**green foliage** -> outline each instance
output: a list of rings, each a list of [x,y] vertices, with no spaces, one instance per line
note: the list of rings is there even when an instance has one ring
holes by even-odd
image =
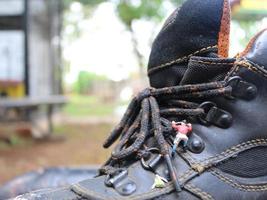
[[[148,0],[144,0],[140,1],[140,4],[135,4],[134,5],[133,0],[120,0],[118,3],[117,7],[118,15],[122,21],[123,22],[124,22],[126,26],[130,27],[133,21],[133,20],[137,20],[143,18],[151,19],[156,20],[161,20],[163,16],[162,7],[163,1],[161,0],[152,0],[154,1]]]
[[[255,21],[240,21],[238,22],[241,29],[242,28],[245,32],[246,33],[245,38],[239,39],[241,44],[245,47],[251,38],[256,34],[257,30]]]
[[[81,71],[78,76],[78,78],[74,85],[74,91],[79,94],[86,94],[90,93],[91,90],[94,82],[106,80],[106,77],[97,75],[96,74],[85,71]]]
[[[99,116],[108,116],[112,114],[114,110],[117,105],[115,103],[111,102],[104,102],[99,96],[93,95],[88,96],[82,95],[73,95],[69,97],[69,102],[65,107],[64,105],[63,111],[66,115],[75,117],[76,116],[80,117]]]
[[[160,21],[164,18],[166,14],[163,4],[167,2],[168,2],[168,0],[141,0],[137,5],[136,0],[119,0],[117,6],[117,8],[118,14],[123,23],[124,22],[128,27],[130,27],[133,21],[136,20],[143,18],[159,22]],[[169,0],[169,2],[176,6],[178,6],[183,2],[186,0]]]
[[[69,8],[70,4],[74,2],[78,2],[82,4],[83,6],[88,7],[92,7],[96,6],[105,1],[107,0],[64,0],[63,3],[64,3],[64,7],[67,9]]]
[[[262,29],[262,26],[261,21],[247,20],[240,20],[242,21],[237,20],[233,20],[233,27],[244,30],[245,35],[244,33],[244,37],[236,36],[236,39],[238,39],[240,44],[245,48],[248,43],[251,39],[253,37],[258,33],[258,31]]]
[[[137,20],[142,18],[146,18],[149,20],[153,20],[160,21],[165,15],[163,3],[167,1],[171,2],[175,5],[180,5],[184,0],[140,0],[140,4],[136,4],[137,0],[117,0],[119,1],[115,1],[116,7],[118,14],[119,17],[125,25],[129,28],[134,20]],[[101,3],[109,1],[114,2],[113,0],[64,0],[64,6],[65,10],[68,10],[72,2],[77,2],[81,3],[84,9],[84,13],[88,14],[94,8]]]
[[[171,0],[171,1],[176,7],[179,6],[187,0]]]

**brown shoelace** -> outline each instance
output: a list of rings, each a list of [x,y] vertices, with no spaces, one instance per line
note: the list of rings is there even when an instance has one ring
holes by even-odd
[[[200,104],[191,101],[194,100],[198,101],[219,96],[231,96],[232,87],[223,81],[209,83],[190,85],[169,87],[157,89],[153,88],[148,88],[139,93],[140,94],[133,98],[120,122],[111,133],[105,142],[103,147],[107,148],[110,146],[120,137],[120,139],[111,157],[100,170],[100,174],[107,174],[109,175],[116,174],[121,168],[120,162],[130,157],[131,159],[135,157],[138,158],[142,152],[146,143],[147,138],[154,137],[156,142],[157,148],[159,148],[160,154],[163,156],[168,167],[169,173],[175,188],[179,192],[181,189],[171,160],[170,147],[167,141],[171,134],[165,134],[163,133],[167,123],[171,124],[172,123],[164,118],[169,116],[190,117],[196,117],[205,114],[204,108],[199,107]],[[169,125],[169,129],[171,129],[171,125]]]

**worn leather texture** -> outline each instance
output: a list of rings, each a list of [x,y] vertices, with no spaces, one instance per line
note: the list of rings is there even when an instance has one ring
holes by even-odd
[[[242,152],[252,150],[259,147],[263,147],[267,146],[267,125],[265,121],[267,114],[266,106],[267,98],[267,64],[266,48],[267,44],[267,35],[265,31],[255,37],[241,57],[234,59],[230,59],[213,56],[195,57],[191,56],[182,78],[181,84],[203,83],[227,77],[231,71],[231,76],[239,76],[244,81],[255,86],[257,89],[256,95],[252,99],[246,100],[240,98],[222,97],[217,97],[209,100],[217,104],[218,108],[225,110],[232,115],[233,121],[230,127],[226,128],[220,128],[214,125],[205,125],[201,124],[197,121],[192,121],[193,127],[193,132],[204,141],[205,147],[203,151],[199,153],[194,153],[178,148],[172,162],[178,177],[179,182],[182,187],[182,191],[178,193],[174,190],[174,186],[170,181],[162,188],[153,188],[155,178],[155,174],[143,168],[140,161],[135,162],[129,166],[127,178],[136,183],[137,187],[135,192],[127,196],[120,195],[113,187],[107,187],[104,183],[106,176],[101,176],[94,179],[83,181],[70,187],[66,193],[70,196],[64,195],[61,190],[44,194],[40,199],[55,199],[54,196],[60,194],[66,199],[128,199],[132,200],[151,199],[163,199],[167,200],[176,199],[187,200],[191,199],[216,200],[234,200],[238,199],[243,200],[260,200],[267,199],[267,175],[259,176],[250,178],[238,176],[220,170],[219,166],[231,159],[232,160],[241,155]],[[166,173],[166,164],[162,161],[154,172],[166,179],[170,179]],[[219,0],[212,4],[217,9],[217,4],[223,7],[224,1]],[[187,1],[190,2],[198,2],[204,6],[208,7],[203,1]],[[37,199],[31,198],[28,195],[26,199]],[[213,23],[216,25],[216,16]],[[204,77],[203,73],[209,74]],[[201,73],[199,77],[197,72]],[[213,12],[212,8],[209,12]],[[217,16],[218,9],[215,14]],[[170,75],[170,79],[174,78]],[[72,194],[76,194],[75,198]]]
[[[265,29],[256,36],[253,38],[252,43],[249,44],[247,48],[246,54],[244,56],[251,61],[258,64],[259,65],[264,67],[267,66],[267,61],[266,57],[267,53],[267,45],[266,47],[267,39],[267,29]]]
[[[191,55],[205,55],[212,52],[214,53],[218,53],[218,42],[223,13],[223,8],[224,0],[187,0],[181,8],[176,9],[172,15],[171,15],[154,41],[148,64],[148,73],[151,86],[157,88],[178,85],[184,74],[187,68],[187,64]],[[230,16],[230,12],[225,14]],[[169,77],[163,79],[160,77]]]

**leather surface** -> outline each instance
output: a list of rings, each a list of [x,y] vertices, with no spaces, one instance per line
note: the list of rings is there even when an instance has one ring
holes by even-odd
[[[206,172],[198,178],[194,179],[189,183],[196,185],[201,189],[199,190],[205,191],[212,196],[213,199],[219,200],[223,200],[227,199],[232,200],[238,199],[240,200],[244,199],[251,200],[262,200],[267,198],[267,195],[266,190],[260,191],[253,191],[256,189],[250,188],[252,189],[248,189],[248,187],[244,187],[245,186],[255,186],[255,184],[250,185],[249,182],[251,180],[247,180],[246,179],[245,184],[243,184],[233,178],[228,179],[232,181],[232,183],[226,182],[218,178],[210,172]],[[221,176],[229,178],[228,177],[228,176],[224,174]],[[240,186],[243,185],[244,189]],[[267,176],[266,178],[265,176],[265,182],[266,180]]]
[[[239,99],[235,100],[231,100],[222,98],[213,100],[219,107],[229,112],[233,115],[234,122],[232,126],[226,130],[213,126],[206,127],[198,124],[194,124],[194,130],[200,137],[205,138],[207,145],[204,151],[201,155],[196,155],[192,154],[192,156],[196,161],[200,161],[205,158],[213,156],[220,153],[233,146],[240,144],[240,142],[246,142],[257,139],[267,139],[267,132],[266,134],[267,127],[263,127],[265,124],[261,120],[267,118],[267,112],[264,112],[265,105],[267,98],[267,87],[263,87],[267,85],[267,79],[254,72],[245,68],[242,68],[236,73],[244,80],[255,85],[258,89],[258,94],[256,98],[251,101],[241,100]],[[259,59],[259,65],[265,64],[267,67],[267,31],[265,31],[255,40],[253,45],[249,52],[244,57],[252,61],[257,64]],[[236,131],[243,133],[249,132],[249,134],[237,134]],[[224,142],[222,145],[222,136],[224,138]]]
[[[204,56],[211,52],[216,53],[218,52],[218,42],[222,18],[224,10],[223,8],[224,0],[188,0],[180,8],[176,9],[172,15],[169,18],[153,43],[148,65],[148,73],[150,81],[150,86],[158,88],[172,86],[179,84],[187,68],[187,64],[191,55],[199,55]],[[230,15],[230,13],[225,13],[225,15]],[[226,37],[230,37],[227,34]]]
[[[267,58],[266,60],[267,52],[267,29],[266,29],[257,36],[256,36],[255,40],[252,44],[247,47],[248,48],[248,52],[246,53],[245,57],[251,61],[258,64],[258,65],[263,66],[266,68],[267,64]]]

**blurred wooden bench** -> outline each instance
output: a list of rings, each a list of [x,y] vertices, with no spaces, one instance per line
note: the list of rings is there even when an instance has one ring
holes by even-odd
[[[32,127],[32,132],[33,137],[39,138],[46,137],[52,134],[54,130],[53,129],[53,122],[52,117],[55,109],[67,103],[67,98],[60,95],[44,97],[33,97],[35,98],[27,97],[18,99],[10,98],[0,98],[0,122],[9,122],[7,123],[14,122],[25,121],[30,123]],[[41,124],[44,124],[44,121],[46,125],[45,129]]]

